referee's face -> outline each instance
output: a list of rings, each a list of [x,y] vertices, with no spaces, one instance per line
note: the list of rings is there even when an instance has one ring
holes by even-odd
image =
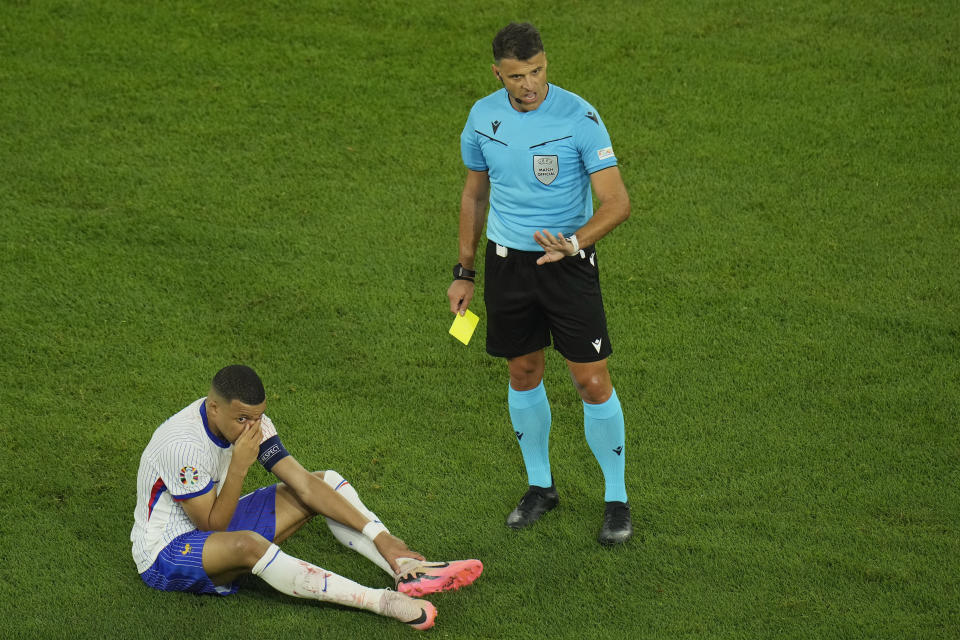
[[[511,101],[511,106],[519,111],[526,112],[535,110],[542,104],[547,94],[547,61],[544,51],[526,60],[520,60],[509,58],[500,59],[499,63],[492,66],[494,73],[508,91]]]

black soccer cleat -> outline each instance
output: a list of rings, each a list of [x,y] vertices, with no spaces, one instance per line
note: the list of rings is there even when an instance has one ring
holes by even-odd
[[[514,529],[521,529],[534,523],[545,513],[556,507],[560,501],[554,483],[548,489],[531,485],[514,510],[507,516],[506,525]]]
[[[605,502],[605,512],[602,527],[598,539],[601,545],[609,546],[626,542],[632,536],[633,532],[629,503],[615,501]]]

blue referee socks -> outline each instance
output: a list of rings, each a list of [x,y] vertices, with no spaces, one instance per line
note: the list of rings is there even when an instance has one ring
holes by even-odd
[[[614,388],[610,398],[602,404],[589,404],[584,402],[584,429],[587,442],[601,467],[605,483],[605,501],[627,502],[625,483],[625,429],[623,412]]]
[[[552,479],[549,458],[549,437],[551,422],[551,410],[542,380],[537,387],[528,391],[518,391],[509,386],[508,399],[508,407],[514,431],[519,443],[528,478],[528,484],[546,488],[552,486]]]

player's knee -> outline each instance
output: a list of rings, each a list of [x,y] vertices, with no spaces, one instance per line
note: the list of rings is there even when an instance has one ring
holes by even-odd
[[[271,542],[258,533],[253,531],[240,531],[231,539],[232,550],[233,554],[246,566],[253,567],[269,548]]]
[[[327,470],[323,472],[315,472],[315,475],[319,474],[322,480],[336,490],[345,480],[339,473],[333,470]]]

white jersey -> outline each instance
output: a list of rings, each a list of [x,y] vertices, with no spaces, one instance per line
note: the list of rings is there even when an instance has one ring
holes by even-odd
[[[137,503],[134,515],[135,522],[131,532],[132,552],[139,574],[148,569],[153,563],[162,549],[178,536],[197,529],[178,501],[204,494],[213,488],[218,494],[232,458],[233,444],[212,434],[207,423],[205,408],[205,398],[201,398],[174,415],[157,428],[141,457],[137,483]],[[272,422],[265,414],[260,422],[262,434],[261,443],[278,434]]]

